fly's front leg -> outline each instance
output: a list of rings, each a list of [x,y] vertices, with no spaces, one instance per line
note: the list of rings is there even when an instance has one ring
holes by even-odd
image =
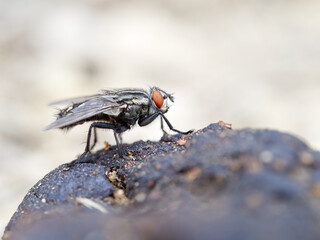
[[[164,113],[159,112],[155,112],[155,113],[144,118],[141,119],[140,118],[138,122],[139,126],[145,126],[149,124],[154,120],[160,115],[161,115],[161,129],[162,129],[164,133],[166,133],[164,129],[163,128],[163,123],[162,118],[164,119],[170,129],[171,130],[181,134],[188,134],[192,132],[192,130],[186,131],[188,132],[183,132],[178,130],[174,128],[173,127],[169,121],[163,114]]]
[[[145,126],[149,124],[157,118],[160,114],[160,112],[157,112],[153,113],[153,114],[143,118],[139,119],[138,122],[139,126]]]
[[[193,132],[193,130],[188,130],[190,131],[184,132],[180,131],[174,128],[173,127],[167,118],[161,113],[160,114],[161,116],[165,121],[170,129],[171,130],[178,133],[183,134],[188,134]]]
[[[163,118],[161,118],[161,128],[164,134],[169,134],[164,130],[163,119]]]

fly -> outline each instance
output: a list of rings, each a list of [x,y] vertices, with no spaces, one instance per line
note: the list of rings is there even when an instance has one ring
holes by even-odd
[[[169,121],[164,115],[167,112],[174,101],[173,96],[156,87],[152,87],[149,91],[142,89],[129,89],[103,90],[99,93],[95,95],[76,98],[56,102],[49,105],[63,105],[66,107],[59,110],[56,121],[45,127],[43,130],[58,129],[67,129],[86,122],[92,122],[88,130],[87,139],[84,155],[90,152],[97,142],[97,135],[96,130],[97,128],[113,130],[118,149],[119,157],[122,157],[121,146],[118,136],[130,128],[137,123],[141,127],[149,124],[158,117],[161,116],[161,128],[164,133],[163,124],[163,119],[170,129],[175,132],[182,134],[190,134],[192,130],[184,132],[175,129]],[[92,133],[93,135],[93,144],[90,143]]]

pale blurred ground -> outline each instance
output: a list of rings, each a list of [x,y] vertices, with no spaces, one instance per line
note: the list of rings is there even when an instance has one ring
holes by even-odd
[[[307,141],[310,146],[320,149],[320,93],[320,1],[279,0],[275,1],[251,0],[238,1],[222,0],[218,1],[210,0],[155,0],[151,1],[73,0],[54,1],[42,0],[0,0],[0,120],[0,231],[2,231],[28,189],[48,172],[60,164],[70,161],[83,151],[88,125],[75,128],[67,134],[59,131],[41,132],[42,128],[53,120],[54,110],[46,106],[49,102],[65,98],[95,93],[100,89],[118,87],[146,87],[155,85],[175,94],[176,101],[167,115],[175,127],[182,130],[197,129],[219,120],[231,123],[235,129],[246,127],[276,129],[294,134]],[[142,139],[159,140],[161,133],[158,121],[144,128],[137,127],[124,135],[124,143]],[[102,148],[104,138],[114,145],[113,133],[99,131],[100,143],[96,149]]]

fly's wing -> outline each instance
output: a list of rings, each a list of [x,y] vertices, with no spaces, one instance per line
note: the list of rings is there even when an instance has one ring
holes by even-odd
[[[54,122],[44,128],[43,130],[47,130],[67,127],[80,121],[89,118],[98,114],[103,113],[108,115],[115,116],[119,115],[122,109],[126,107],[126,104],[121,104],[117,103],[114,99],[109,96],[96,95],[89,98],[91,99],[82,103],[80,102],[76,107],[70,106],[70,110],[67,110],[65,115],[59,118]]]
[[[67,99],[62,100],[50,103],[48,106],[64,106],[69,105],[82,103],[89,100],[94,99],[101,96],[98,94],[96,95],[86,96],[78,97]]]

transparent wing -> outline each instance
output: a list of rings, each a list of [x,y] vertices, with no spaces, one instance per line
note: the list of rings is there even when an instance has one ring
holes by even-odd
[[[77,104],[82,103],[89,100],[94,99],[101,96],[98,94],[96,95],[86,96],[71,98],[58,101],[53,102],[48,105],[49,106],[60,106],[64,105],[64,106],[73,104]]]
[[[114,99],[109,96],[97,95],[93,96],[90,96],[85,99],[89,99],[83,103],[79,102],[73,102],[74,98],[66,101],[72,101],[73,104],[80,104],[67,112],[65,116],[63,116],[44,128],[43,130],[46,130],[66,127],[85,119],[89,118],[98,114],[103,113],[108,115],[115,116],[119,115],[122,109],[126,107],[126,104],[118,104]],[[74,99],[80,99],[79,97]]]

